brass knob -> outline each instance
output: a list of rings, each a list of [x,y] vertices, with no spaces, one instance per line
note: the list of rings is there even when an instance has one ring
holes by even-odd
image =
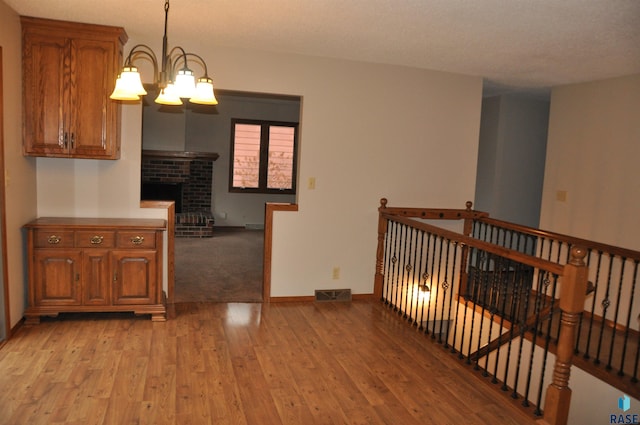
[[[60,236],[52,235],[50,237],[49,235],[48,242],[50,244],[58,244],[61,240]]]
[[[136,236],[131,238],[131,242],[135,245],[139,245],[143,243],[144,239],[144,237],[142,236]]]
[[[101,236],[95,235],[97,236],[93,236],[90,240],[90,243],[95,245],[100,244],[103,242],[103,236]]]

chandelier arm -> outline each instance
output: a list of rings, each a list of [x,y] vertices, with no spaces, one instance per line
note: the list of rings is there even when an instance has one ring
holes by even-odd
[[[184,64],[184,68],[188,68],[187,62],[187,57],[188,53],[186,53],[184,49],[180,46],[176,46],[172,48],[167,57],[170,70],[170,76],[172,79],[175,75],[175,72],[179,61],[182,57]],[[179,52],[176,54],[177,50]]]
[[[142,44],[138,44],[131,49],[125,61],[124,67],[128,67],[132,66],[137,56],[143,56],[148,58],[152,62],[154,75],[154,83],[158,83],[158,62],[156,57],[153,51],[149,46]]]
[[[204,76],[205,78],[209,78],[208,73],[208,71],[206,63],[202,57],[197,54],[188,52],[184,54],[185,59],[185,63],[186,63],[187,57],[192,57],[196,58],[198,63],[203,67],[204,71]]]

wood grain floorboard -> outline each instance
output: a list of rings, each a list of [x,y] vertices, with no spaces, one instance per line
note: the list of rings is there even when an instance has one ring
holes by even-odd
[[[534,418],[478,383],[468,369],[393,312],[377,302],[355,301],[348,303],[185,303],[176,305],[176,318],[167,322],[151,322],[149,318],[123,314],[67,314],[54,319],[44,318],[39,325],[25,326],[0,349],[0,424],[235,424],[239,425],[316,424],[497,424],[535,424]]]

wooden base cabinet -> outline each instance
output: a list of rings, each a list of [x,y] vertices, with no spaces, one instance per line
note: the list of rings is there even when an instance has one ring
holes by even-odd
[[[25,313],[27,323],[39,323],[41,316],[56,316],[61,312],[104,312],[131,311],[137,314],[150,314],[153,321],[166,321],[165,297],[162,288],[162,271],[163,233],[166,227],[165,220],[149,219],[40,218],[26,224],[29,273],[29,306]]]

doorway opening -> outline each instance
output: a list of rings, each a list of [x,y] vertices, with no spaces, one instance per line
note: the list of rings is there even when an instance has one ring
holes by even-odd
[[[173,202],[180,206],[182,213],[176,213],[176,236],[174,240],[174,261],[175,273],[172,302],[259,302],[263,300],[264,288],[263,275],[265,212],[266,203],[292,204],[296,202],[296,193],[263,193],[230,191],[230,176],[232,152],[232,121],[237,119],[300,123],[301,101],[300,96],[276,95],[219,90],[215,93],[220,103],[212,107],[185,105],[171,108],[152,104],[154,93],[147,88],[148,94],[143,105],[142,147],[143,151],[142,180],[149,179],[150,173],[144,170],[149,161],[144,159],[145,154],[174,156],[173,170],[168,173],[176,184],[170,190]],[[175,175],[179,172],[192,172],[194,167],[203,169],[188,181]],[[197,196],[185,196],[188,185],[203,188],[202,194]],[[211,170],[201,166],[200,160],[203,155],[212,157]],[[195,197],[201,204],[188,206]],[[185,223],[190,226],[184,231],[180,231]],[[163,160],[155,158],[154,165]],[[150,181],[141,181],[141,186]]]

